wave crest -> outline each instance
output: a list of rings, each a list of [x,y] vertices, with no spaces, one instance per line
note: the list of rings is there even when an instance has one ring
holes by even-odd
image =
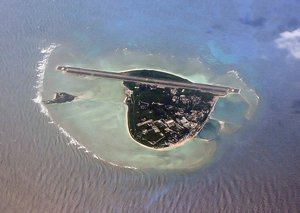
[[[34,86],[37,90],[36,95],[36,97],[32,99],[35,103],[39,104],[40,108],[40,112],[41,112],[47,116],[47,117],[51,118],[51,117],[47,109],[44,105],[42,101],[43,84],[45,75],[46,68],[48,64],[49,57],[50,57],[52,53],[59,45],[55,44],[56,43],[51,43],[49,47],[45,48],[42,49],[41,52],[43,55],[42,59],[39,61],[38,61],[36,70],[37,74],[37,76],[36,85]]]
[[[51,55],[56,48],[60,46],[59,44],[51,43],[48,47],[44,48],[42,48],[40,52],[43,54],[42,58],[39,62],[38,60],[36,71],[37,75],[36,85],[33,87],[36,88],[36,97],[32,99],[33,101],[34,102],[38,104],[40,108],[40,112],[50,119],[49,124],[53,124],[57,126],[58,129],[69,141],[68,145],[75,145],[76,148],[80,150],[84,150],[85,153],[91,153],[86,147],[81,144],[73,137],[60,125],[54,122],[47,108],[44,104],[42,99],[43,87],[44,80],[47,67],[49,59]],[[91,154],[93,158],[99,159],[114,166],[123,167],[108,161],[100,157],[95,154]],[[134,170],[138,168],[127,166],[124,168],[132,169]]]

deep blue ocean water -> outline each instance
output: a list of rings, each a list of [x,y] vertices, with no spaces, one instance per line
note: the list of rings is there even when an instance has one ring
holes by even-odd
[[[300,188],[300,131],[300,103],[300,29],[300,3],[296,1],[162,1],[32,1],[2,0],[0,4],[0,75],[0,212],[300,212]],[[174,56],[181,58],[200,58],[210,68],[222,74],[230,70],[237,70],[246,83],[258,93],[260,101],[254,118],[245,124],[238,134],[230,135],[219,146],[215,159],[204,168],[191,172],[182,172],[144,171],[124,169],[112,166],[91,157],[87,154],[68,144],[68,139],[40,113],[39,106],[32,101],[36,94],[36,69],[42,57],[41,49],[47,47],[52,43],[59,44],[83,53],[84,58],[94,57],[99,54],[125,48],[132,50]]]

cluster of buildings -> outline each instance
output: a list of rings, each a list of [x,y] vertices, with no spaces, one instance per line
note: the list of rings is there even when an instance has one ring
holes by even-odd
[[[137,87],[133,90],[126,91],[127,97],[127,103],[134,105],[136,116],[136,126],[130,127],[131,134],[138,140],[146,145],[154,147],[154,148],[167,147],[178,142],[190,137],[192,137],[200,131],[212,108],[214,101],[212,100],[208,102],[203,100],[201,96],[201,92],[196,93],[180,89],[158,88],[149,86],[147,93],[154,95],[164,93],[164,98],[162,98],[156,102],[149,102],[145,99],[142,100],[138,98],[145,88],[141,90]],[[150,89],[152,93],[148,93]]]

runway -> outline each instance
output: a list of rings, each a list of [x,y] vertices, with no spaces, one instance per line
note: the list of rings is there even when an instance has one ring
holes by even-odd
[[[67,66],[57,66],[57,70],[69,73],[81,75],[101,77],[102,78],[107,78],[119,80],[126,81],[141,83],[172,88],[177,88],[197,90],[205,92],[211,93],[218,96],[225,96],[229,93],[238,93],[241,91],[235,88],[216,85],[203,84],[190,82],[191,83],[182,82],[171,80],[164,80],[152,78],[148,78],[133,76],[126,75],[123,73],[118,73],[91,69],[87,69]]]

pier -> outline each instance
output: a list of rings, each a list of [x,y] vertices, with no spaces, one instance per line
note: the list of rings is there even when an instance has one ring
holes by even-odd
[[[240,93],[240,90],[235,88],[216,85],[203,84],[190,82],[191,83],[182,82],[171,80],[164,80],[152,78],[148,78],[133,76],[126,75],[126,74],[121,72],[119,73],[91,69],[87,69],[67,66],[57,66],[57,70],[67,73],[88,76],[93,76],[97,77],[113,79],[132,82],[152,85],[171,88],[178,88],[187,89],[198,90],[202,92],[206,92],[211,93],[218,96],[225,96],[229,93]]]

